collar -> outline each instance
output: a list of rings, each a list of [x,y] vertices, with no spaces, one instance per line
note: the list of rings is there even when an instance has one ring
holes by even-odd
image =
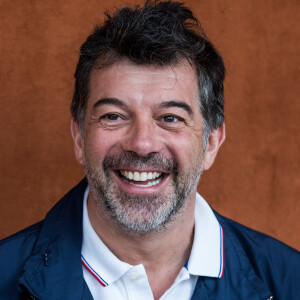
[[[193,275],[221,278],[223,274],[224,264],[223,259],[224,255],[223,250],[223,231],[211,208],[203,198],[197,192],[195,207],[195,223],[194,240],[190,257],[184,267]],[[82,263],[103,286],[107,286],[117,280],[133,266],[118,259],[107,247],[102,241],[93,228],[88,217],[87,204],[89,189],[87,188],[84,195],[83,208],[83,229],[82,258]]]
[[[224,271],[224,241],[223,230],[216,217],[213,211],[206,201],[197,192],[196,196],[195,207],[195,226],[194,239],[190,257],[187,266],[190,273],[194,275],[212,277],[221,278]]]
[[[118,279],[130,269],[133,266],[124,262],[123,262],[116,257],[108,248],[102,241],[93,228],[91,224],[88,216],[87,205],[87,200],[89,192],[89,188],[87,188],[84,195],[83,208],[83,237],[81,253],[81,259],[82,263],[92,274],[99,282],[101,285],[105,286],[109,285]]]

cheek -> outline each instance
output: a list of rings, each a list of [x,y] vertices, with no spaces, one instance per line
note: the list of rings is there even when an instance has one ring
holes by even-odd
[[[203,157],[202,142],[197,136],[191,135],[181,135],[173,138],[171,140],[168,147],[173,156],[179,164],[180,169],[190,169],[192,164],[195,168],[196,164],[201,164]]]
[[[110,155],[117,154],[117,150],[118,140],[116,134],[109,132],[105,133],[94,130],[86,137],[85,142],[84,149],[85,147],[85,154],[90,156],[94,159],[99,161],[103,161],[104,157],[108,155]]]

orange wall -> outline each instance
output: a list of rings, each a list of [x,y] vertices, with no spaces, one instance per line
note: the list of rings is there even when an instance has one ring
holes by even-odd
[[[207,34],[222,54],[227,67],[227,76],[225,84],[227,140],[221,150],[214,167],[203,175],[199,190],[216,210],[244,224],[274,236],[300,250],[299,219],[299,142],[299,63],[296,38],[297,23],[296,10],[296,1],[268,0],[206,0],[196,1],[188,0],[186,4],[192,8],[206,30]],[[75,162],[69,130],[69,105],[72,95],[74,71],[79,47],[91,31],[94,23],[101,22],[103,9],[126,3],[138,3],[133,1],[111,1],[108,6],[104,0],[26,1],[17,0],[0,2],[0,58],[1,62],[0,75],[0,136],[1,198],[0,238],[10,234],[41,219],[53,204],[83,176],[83,171]]]

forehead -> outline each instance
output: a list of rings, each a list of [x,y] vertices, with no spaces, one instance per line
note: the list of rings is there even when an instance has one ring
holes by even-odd
[[[90,104],[104,97],[113,97],[128,101],[132,100],[141,102],[149,100],[153,102],[157,101],[178,100],[184,101],[194,99],[197,103],[198,95],[198,83],[196,73],[193,67],[185,60],[180,61],[179,63],[173,66],[168,66],[160,67],[156,66],[140,65],[135,64],[126,59],[122,59],[112,65],[97,69],[92,70],[90,82],[90,93],[89,102]]]

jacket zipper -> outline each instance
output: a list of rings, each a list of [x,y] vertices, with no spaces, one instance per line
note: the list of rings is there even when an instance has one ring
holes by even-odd
[[[273,298],[273,296],[270,296],[270,297],[265,300],[272,300]]]

